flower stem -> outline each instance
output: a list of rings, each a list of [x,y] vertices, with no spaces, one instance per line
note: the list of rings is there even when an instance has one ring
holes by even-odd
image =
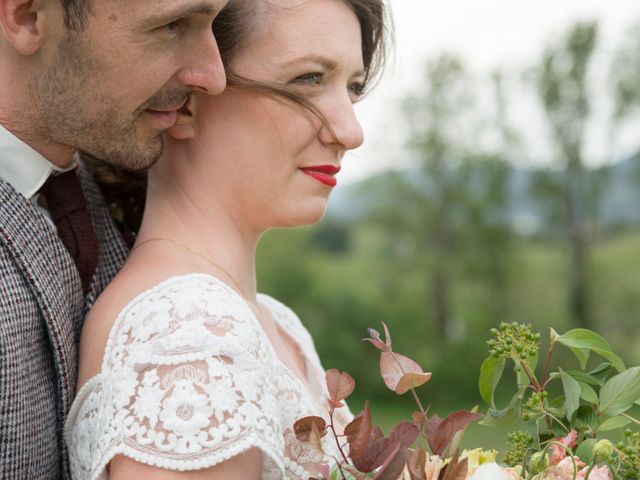
[[[622,413],[621,415],[628,419],[634,423],[635,423],[638,425],[640,425],[640,420],[637,419],[625,413]]]
[[[332,432],[338,448],[342,457],[347,464],[349,463],[343,450],[341,445],[336,431],[334,425],[334,421],[333,414],[336,408],[332,407],[329,412],[330,422],[329,426]],[[343,478],[345,478],[341,468],[338,463],[338,467],[342,474]]]

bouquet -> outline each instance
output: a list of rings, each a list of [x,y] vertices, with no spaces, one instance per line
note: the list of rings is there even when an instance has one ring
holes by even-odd
[[[364,410],[338,434],[333,418],[335,410],[345,406],[344,401],[354,391],[355,381],[349,374],[333,369],[326,372],[326,381],[329,394],[329,418],[305,417],[295,423],[294,430],[298,439],[322,451],[322,438],[331,434],[340,454],[333,469],[317,480],[377,479],[386,480],[640,480],[640,421],[631,414],[633,406],[640,403],[640,367],[627,367],[603,337],[588,329],[573,329],[561,335],[550,328],[548,347],[541,353],[540,334],[533,332],[531,325],[502,323],[498,328],[491,329],[491,337],[487,342],[490,356],[480,365],[479,392],[487,407],[483,414],[476,408],[454,412],[443,418],[429,413],[429,406],[424,407],[416,389],[430,380],[432,375],[411,359],[393,350],[390,333],[384,324],[384,340],[378,331],[370,329],[366,341],[380,351],[380,373],[386,386],[398,395],[411,394],[418,408],[408,419],[395,425],[387,436],[373,423],[369,405],[365,402]],[[507,436],[507,450],[501,453],[481,448],[461,451],[461,443],[466,427],[474,421],[487,427],[506,426],[513,428]],[[515,392],[504,408],[497,407],[494,394],[509,367],[515,379]],[[571,350],[578,361],[579,369],[552,368],[553,351],[559,346]],[[591,356],[600,358],[600,363],[592,369],[588,367]],[[621,437],[615,444],[608,438]]]

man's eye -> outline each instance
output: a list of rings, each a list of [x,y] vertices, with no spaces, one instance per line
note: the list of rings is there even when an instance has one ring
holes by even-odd
[[[176,34],[184,31],[187,25],[187,20],[183,18],[184,19],[179,19],[171,22],[164,25],[160,28],[163,32]]]

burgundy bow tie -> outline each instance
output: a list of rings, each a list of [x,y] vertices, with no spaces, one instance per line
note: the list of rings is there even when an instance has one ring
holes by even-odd
[[[80,181],[77,176],[75,171],[69,171],[61,174],[50,176],[40,191],[47,202],[47,207],[56,226],[59,237],[73,259],[80,275],[84,293],[87,293],[97,266],[99,252],[97,239]]]

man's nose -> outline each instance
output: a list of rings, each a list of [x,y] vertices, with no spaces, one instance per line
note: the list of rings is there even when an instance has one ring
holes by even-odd
[[[179,72],[178,79],[182,84],[194,90],[213,95],[221,93],[224,89],[226,85],[226,77],[219,50],[213,33],[209,30],[208,34],[201,35],[198,39],[197,45],[193,45],[189,50],[188,59],[183,69]]]

